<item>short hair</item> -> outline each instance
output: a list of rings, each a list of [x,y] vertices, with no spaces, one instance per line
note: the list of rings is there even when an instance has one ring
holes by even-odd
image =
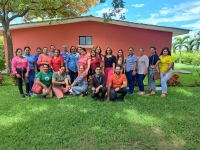
[[[36,50],[40,49],[42,52],[42,48],[41,47],[37,47]]]
[[[29,46],[25,46],[24,49],[24,51],[27,47],[30,51],[31,50]]]
[[[123,68],[121,65],[117,65],[116,64],[115,69],[118,67],[120,67],[120,69],[124,69]]]
[[[81,47],[81,51],[82,50],[86,52],[86,49],[83,47]]]
[[[150,49],[153,48],[155,51],[156,49],[156,47],[155,46],[151,46]]]
[[[133,49],[133,50],[135,49],[131,46],[130,45],[129,49]]]
[[[54,49],[55,47],[56,46],[52,45],[50,45],[50,48],[53,46],[54,46]]]
[[[100,66],[98,66],[94,69],[96,70],[97,68],[102,69]]]

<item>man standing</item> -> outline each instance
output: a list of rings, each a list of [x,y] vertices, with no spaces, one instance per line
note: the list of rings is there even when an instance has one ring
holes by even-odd
[[[106,85],[106,78],[104,74],[102,74],[102,72],[101,67],[97,66],[99,67],[96,67],[95,72],[94,76],[93,74],[90,81],[90,83],[92,90],[91,97],[93,98],[98,97],[99,99],[99,95],[100,91],[102,93],[100,97],[100,101],[102,102],[104,101],[104,97],[106,93],[107,90]]]
[[[48,52],[49,57],[50,56],[54,56],[54,53],[55,49],[56,49],[54,45],[52,45],[51,44],[50,49],[52,51]]]
[[[69,47],[65,44],[63,46],[62,44],[63,52],[62,51],[61,56],[64,60],[65,62],[66,60],[66,59],[69,53],[67,48]]]
[[[122,66],[117,65],[115,68],[115,73],[110,76],[109,79],[108,88],[108,92],[107,90],[108,95],[107,99],[108,101],[111,100],[113,101],[117,99],[117,93],[121,93],[120,98],[121,101],[124,102],[124,97],[127,93],[127,88],[126,90],[127,84],[127,80],[125,75],[121,73],[122,67]]]

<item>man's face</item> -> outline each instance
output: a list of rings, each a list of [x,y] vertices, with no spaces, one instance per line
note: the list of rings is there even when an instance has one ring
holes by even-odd
[[[95,72],[98,76],[101,72],[101,69],[100,68],[96,68],[95,71]]]
[[[69,48],[65,45],[66,46],[62,46],[63,50],[63,51],[67,52],[67,48]]]
[[[121,68],[120,67],[116,67],[115,72],[118,76],[121,72]]]

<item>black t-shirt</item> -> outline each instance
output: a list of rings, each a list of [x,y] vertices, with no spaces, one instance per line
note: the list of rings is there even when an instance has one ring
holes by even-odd
[[[158,60],[160,60],[158,55],[156,54],[149,56],[149,66],[154,65],[156,64]]]
[[[116,58],[113,54],[112,56],[108,58],[105,56],[104,55],[105,67],[113,67],[113,63],[116,63]]]

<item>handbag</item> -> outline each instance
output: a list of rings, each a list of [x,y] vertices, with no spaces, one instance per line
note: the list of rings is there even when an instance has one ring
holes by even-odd
[[[31,90],[32,90],[33,93],[37,94],[41,94],[43,89],[43,87],[37,83],[35,81],[34,83]],[[42,71],[41,73],[41,78],[42,76]]]
[[[160,79],[160,73],[156,71],[156,72],[153,73],[153,79],[155,80]],[[154,55],[153,58],[152,63],[153,65],[154,59]]]

